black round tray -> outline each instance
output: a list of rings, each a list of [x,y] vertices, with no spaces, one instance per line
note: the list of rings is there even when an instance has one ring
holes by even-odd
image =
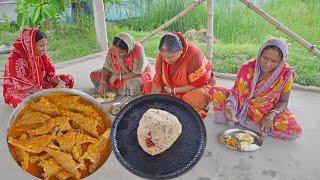
[[[114,154],[123,166],[131,172],[138,176],[149,179],[167,179],[177,177],[189,171],[201,158],[206,145],[206,132],[204,124],[201,118],[195,110],[189,105],[183,101],[175,97],[159,94],[153,94],[140,97],[131,101],[118,113],[113,122],[111,133],[111,141]],[[162,153],[154,156],[152,156],[145,152],[140,146],[137,139],[137,129],[142,115],[150,108],[165,110],[177,117],[182,125],[182,133],[174,144],[168,149]]]

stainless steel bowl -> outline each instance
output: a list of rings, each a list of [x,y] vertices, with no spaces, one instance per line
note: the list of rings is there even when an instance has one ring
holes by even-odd
[[[103,116],[105,116],[106,120],[108,121],[107,124],[109,124],[110,128],[112,123],[109,115],[105,108],[99,103],[91,96],[81,91],[74,89],[62,88],[58,88],[60,89],[49,89],[40,91],[32,95],[19,104],[10,115],[7,127],[7,135],[6,139],[7,143],[6,150],[12,157],[11,150],[10,152],[8,141],[7,141],[10,128],[11,128],[12,124],[17,117],[20,113],[28,104],[37,99],[41,97],[56,93],[64,93],[70,95],[78,95],[86,101],[92,104],[100,111],[101,111]],[[13,162],[17,165],[17,167],[27,174],[30,179],[32,179],[36,178],[36,177],[22,170],[22,169],[17,162]],[[108,156],[106,162],[111,154],[111,150],[110,153],[106,156]],[[95,173],[95,172],[87,176],[86,177],[86,178],[90,176]],[[11,158],[12,161],[15,161],[14,158]]]

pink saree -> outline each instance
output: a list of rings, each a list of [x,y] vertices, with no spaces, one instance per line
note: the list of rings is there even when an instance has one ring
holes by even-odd
[[[221,123],[228,123],[224,113],[226,104],[230,102],[234,104],[234,111],[239,125],[261,134],[265,134],[261,130],[260,126],[262,118],[270,112],[279,101],[282,93],[286,93],[290,91],[295,74],[293,69],[287,64],[287,47],[285,43],[276,39],[270,39],[260,50],[259,57],[262,51],[266,46],[273,45],[277,46],[282,50],[284,58],[279,65],[270,76],[263,79],[258,82],[260,71],[259,61],[256,59],[249,61],[241,67],[237,75],[234,86],[230,90],[220,87],[212,87],[209,91],[210,98],[213,103],[214,117],[215,121]],[[288,109],[287,109],[277,114],[274,120],[274,131],[268,133],[267,135],[284,140],[289,140],[294,139],[300,136],[302,132],[302,128]]]

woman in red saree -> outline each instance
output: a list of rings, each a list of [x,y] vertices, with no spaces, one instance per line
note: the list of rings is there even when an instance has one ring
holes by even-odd
[[[295,139],[301,135],[302,129],[291,112],[288,111],[287,106],[293,81],[295,76],[294,69],[287,64],[287,59],[288,49],[287,45],[284,41],[274,38],[265,42],[265,43],[260,50],[257,58],[246,63],[241,67],[237,75],[236,82],[231,90],[219,87],[213,87],[208,91],[213,102],[215,122],[226,123],[233,121],[240,125],[263,135],[269,135],[273,137],[285,140]]]
[[[20,102],[28,97],[32,94],[43,89],[58,87],[67,87],[72,88],[74,83],[73,78],[69,75],[61,74],[57,74],[53,65],[50,60],[45,51],[47,42],[47,39],[44,33],[42,33],[38,28],[33,28],[23,29],[20,36],[16,40],[13,45],[14,47],[13,51],[10,55],[6,64],[5,69],[3,87],[3,95],[5,103],[9,104],[10,106],[15,107],[20,104]]]
[[[93,83],[98,90],[101,95],[103,95],[107,89],[111,90],[116,91],[121,95],[127,95],[134,96],[142,94],[150,93],[152,84],[152,80],[151,71],[148,61],[145,55],[143,46],[139,43],[135,42],[132,36],[126,33],[120,33],[115,36],[112,47],[108,51],[107,57],[102,69],[91,72],[90,76]]]
[[[212,69],[212,65],[198,48],[190,44],[186,41],[180,32],[166,34],[162,37],[159,48],[160,52],[157,56],[154,79],[153,82],[152,93],[164,93],[173,95],[183,100],[191,105],[199,113],[202,118],[206,117],[205,107],[209,102],[209,98],[207,92],[208,84],[215,85],[215,80]]]

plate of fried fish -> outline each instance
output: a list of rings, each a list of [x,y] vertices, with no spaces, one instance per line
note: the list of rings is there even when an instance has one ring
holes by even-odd
[[[115,100],[117,96],[117,93],[113,92],[109,91],[111,92],[107,92],[103,95],[101,95],[97,93],[95,93],[91,95],[94,99],[100,103],[107,103],[111,102]]]
[[[263,141],[261,137],[257,134],[254,132],[248,130],[235,128],[233,129],[228,129],[223,132],[220,137],[221,142],[231,149],[241,151],[248,152],[255,151],[261,148],[263,143]]]
[[[106,111],[90,96],[80,91],[72,89],[52,89],[48,90],[44,90],[34,94],[20,104],[10,116],[7,135],[8,149],[13,158],[22,169],[31,175],[41,179],[82,179],[92,174],[106,162],[111,152],[111,144],[109,140],[111,121]]]

